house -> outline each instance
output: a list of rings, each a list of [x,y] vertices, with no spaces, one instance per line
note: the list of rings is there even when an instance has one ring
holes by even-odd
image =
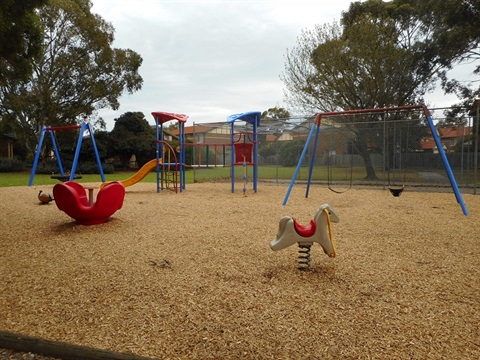
[[[346,130],[343,126],[336,124],[327,118],[325,118],[318,136],[318,140],[316,146],[316,155],[336,155],[349,153],[349,147],[355,137],[351,131]],[[307,118],[297,118],[286,121],[268,124],[264,130],[267,134],[266,139],[267,142],[279,141],[292,141],[301,140],[306,141],[310,133],[313,121]],[[311,141],[310,146],[312,149],[315,141]]]
[[[208,124],[188,126],[185,126],[184,130],[186,141],[198,144],[229,144],[231,141],[231,125],[224,123],[208,123]],[[178,136],[179,130],[177,129],[172,133]]]
[[[14,143],[17,139],[15,135],[11,134],[0,134],[0,157],[8,158],[9,159],[13,159],[14,155],[14,153],[13,149]]]
[[[438,135],[443,145],[445,152],[455,152],[459,144],[465,141],[466,137],[472,134],[472,127],[454,126],[435,126]],[[427,136],[421,140],[421,147],[423,151],[437,153],[436,145],[432,134],[430,128],[426,128]]]

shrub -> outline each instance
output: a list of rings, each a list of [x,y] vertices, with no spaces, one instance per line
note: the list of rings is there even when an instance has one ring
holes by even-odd
[[[76,171],[76,173],[80,174],[99,174],[99,171],[98,166],[96,162],[83,162],[78,164]],[[106,163],[107,164],[102,164],[103,172],[106,174],[112,174],[114,171],[114,167],[112,164]]]
[[[38,163],[37,167],[35,172],[38,174],[59,174],[60,172],[58,165],[56,160],[52,159],[48,159]],[[71,164],[66,163],[62,163],[62,164],[64,171],[69,171],[71,167]]]
[[[38,164],[36,171],[37,174],[61,174],[57,163],[55,159],[50,159]],[[89,162],[79,162],[77,167],[75,171],[76,174],[99,174],[98,165],[94,160]],[[111,163],[101,164],[105,174],[112,174],[114,171],[114,167]],[[68,162],[62,163],[63,169],[65,173],[70,173],[72,167],[72,163],[67,161]]]
[[[0,172],[19,172],[24,170],[25,166],[23,162],[19,160],[15,159],[11,159],[0,157]]]

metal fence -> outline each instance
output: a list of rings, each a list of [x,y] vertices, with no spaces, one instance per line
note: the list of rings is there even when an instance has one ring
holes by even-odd
[[[376,175],[375,179],[366,180],[366,165],[363,157],[350,150],[352,138],[345,129],[336,127],[332,132],[332,125],[321,125],[319,143],[314,155],[312,146],[308,149],[297,178],[298,181],[305,180],[313,158],[312,181],[320,183],[326,183],[330,186],[360,185],[364,186],[373,185],[387,186],[394,181],[408,187],[449,188],[451,184],[440,155],[433,149],[405,149],[396,154],[395,163],[392,167],[392,160],[384,149],[388,144],[385,131],[380,126],[371,130],[377,132],[379,145],[369,156]],[[291,180],[293,169],[300,159],[304,144],[312,125],[311,120],[290,125],[277,126],[272,134],[262,128],[258,138],[258,180],[263,181],[271,181],[282,182]],[[471,144],[473,140],[463,136],[455,138],[442,138],[442,143],[447,150],[446,156],[459,187],[475,193],[478,182],[478,158],[472,150],[472,146],[468,147],[461,144]],[[200,164],[197,163],[197,179],[202,180],[202,174],[199,168],[216,168],[219,177],[228,178],[230,173],[231,146],[227,145],[197,147],[195,151],[202,151]],[[241,177],[248,173],[249,169],[235,169],[236,176]],[[471,134],[471,127],[465,127],[457,131],[458,134]],[[290,164],[285,164],[285,157],[290,159]],[[198,154],[194,154],[193,158],[198,158]],[[295,141],[298,146],[291,146]]]

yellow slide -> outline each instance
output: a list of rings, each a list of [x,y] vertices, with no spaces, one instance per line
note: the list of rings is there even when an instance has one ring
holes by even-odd
[[[157,161],[158,160],[154,159],[148,162],[141,167],[134,175],[124,180],[120,181],[125,187],[127,187],[133,185],[142,180],[148,175],[148,173],[156,167]],[[105,182],[101,184],[100,188],[102,188],[110,182]],[[162,164],[163,160],[161,157],[158,161]]]

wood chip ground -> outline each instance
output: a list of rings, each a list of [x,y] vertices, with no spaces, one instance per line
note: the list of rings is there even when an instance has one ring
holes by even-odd
[[[287,186],[259,184],[258,193],[231,192],[229,183],[193,184],[180,194],[169,191],[156,192],[155,184],[141,183],[128,187],[123,207],[105,225],[79,226],[53,204],[39,205],[37,196],[39,189],[52,192],[49,186],[0,188],[0,330],[80,345],[162,359],[480,359],[480,195],[463,195],[471,216],[464,216],[453,194],[405,191],[399,198],[384,190],[353,189],[338,195],[321,186],[313,186],[307,199],[304,185],[296,185],[286,206],[282,205]],[[312,247],[311,271],[298,271],[296,246],[273,253],[269,246],[277,231],[279,219],[285,215],[295,216],[300,223],[307,223],[322,203],[333,205],[341,221],[332,227],[338,257],[328,258],[317,244]]]

